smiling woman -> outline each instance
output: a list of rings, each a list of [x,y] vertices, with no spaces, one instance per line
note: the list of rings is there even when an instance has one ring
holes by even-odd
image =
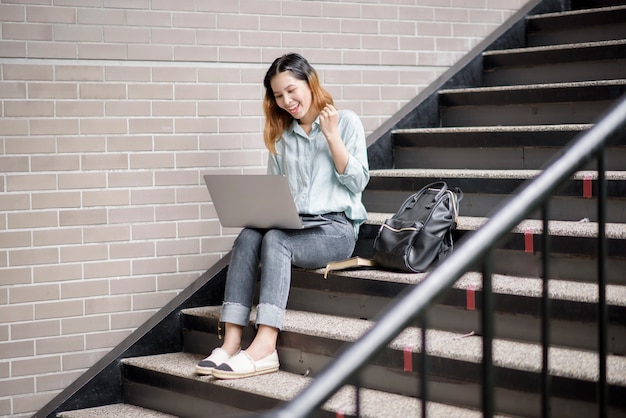
[[[357,115],[353,111],[335,109],[331,95],[320,86],[316,72],[303,57],[297,54],[289,54],[276,59],[270,67],[264,79],[265,92],[264,107],[266,120],[265,143],[270,152],[267,170],[268,174],[286,176],[300,216],[317,215],[329,220],[328,224],[302,230],[273,229],[265,230],[245,228],[235,241],[227,277],[221,321],[225,323],[225,342],[197,365],[197,373],[224,379],[231,379],[273,372],[279,369],[279,361],[276,349],[277,337],[282,326],[291,280],[291,265],[306,268],[321,268],[329,262],[347,258],[352,254],[359,227],[367,217],[360,195],[369,181],[369,174],[364,129]],[[251,344],[245,351],[241,351],[243,327],[248,325],[259,267],[261,265],[261,285],[256,319],[257,333]]]
[[[302,56],[293,53],[284,55],[276,59],[268,70],[263,82],[266,91],[264,99],[265,124],[264,139],[266,146],[270,151],[275,153],[275,143],[279,141],[283,132],[295,119],[309,129],[318,112],[327,106],[334,104],[331,94],[321,86],[317,72]],[[280,111],[285,109],[287,113]]]

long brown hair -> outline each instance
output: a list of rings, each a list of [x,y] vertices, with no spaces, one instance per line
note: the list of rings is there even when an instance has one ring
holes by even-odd
[[[284,130],[287,129],[292,122],[293,118],[289,113],[278,107],[271,86],[271,81],[274,76],[286,71],[290,71],[296,79],[306,81],[312,93],[312,107],[318,111],[328,104],[333,104],[333,99],[330,93],[321,86],[316,70],[311,66],[305,58],[296,53],[290,53],[282,56],[274,60],[267,72],[264,79],[265,94],[263,104],[265,116],[264,139],[265,144],[269,151],[276,155],[276,149],[275,144],[279,141]]]

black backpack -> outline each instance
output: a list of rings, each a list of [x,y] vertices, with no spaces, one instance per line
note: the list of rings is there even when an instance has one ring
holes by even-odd
[[[462,191],[458,187],[451,191],[445,182],[439,181],[425,186],[418,192],[410,196],[393,216],[385,221],[381,226],[374,242],[374,248],[373,259],[378,266],[404,272],[425,272],[435,260],[441,261],[451,252],[453,247],[452,230],[456,228],[459,209],[459,203],[463,197]]]

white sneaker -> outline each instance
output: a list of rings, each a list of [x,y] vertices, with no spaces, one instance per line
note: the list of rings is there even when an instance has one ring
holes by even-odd
[[[275,351],[266,357],[255,362],[245,351],[242,351],[225,362],[213,369],[213,376],[220,379],[234,379],[255,376],[278,371],[279,367],[279,361],[277,351]]]
[[[211,375],[214,369],[232,357],[227,352],[222,349],[218,347],[214,349],[210,355],[198,363],[196,367],[196,373],[202,375]],[[240,352],[238,351],[235,355]]]

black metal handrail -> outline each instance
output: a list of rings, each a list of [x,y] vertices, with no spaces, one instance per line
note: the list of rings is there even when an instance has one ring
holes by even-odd
[[[560,185],[571,178],[573,174],[594,158],[598,159],[598,285],[599,289],[598,310],[598,341],[599,369],[598,391],[599,417],[606,417],[608,401],[606,365],[607,345],[606,267],[607,249],[605,232],[607,191],[606,182],[605,146],[626,135],[626,96],[604,114],[592,128],[580,135],[534,179],[527,182],[491,216],[485,224],[457,246],[451,255],[419,284],[411,287],[378,316],[373,327],[358,340],[344,349],[306,388],[290,401],[260,416],[268,418],[297,418],[309,416],[345,384],[355,383],[361,368],[401,332],[419,319],[422,326],[422,365],[426,364],[425,335],[425,313],[460,277],[481,262],[483,266],[483,305],[482,309],[483,369],[482,400],[483,416],[493,417],[493,368],[492,359],[493,323],[493,299],[491,285],[491,253],[506,235],[532,212],[540,207],[543,215],[543,283],[541,332],[543,359],[541,384],[543,417],[549,416],[550,380],[548,365],[550,299],[548,295],[549,217],[548,203],[550,197]],[[422,417],[426,411],[426,370],[422,370]]]

